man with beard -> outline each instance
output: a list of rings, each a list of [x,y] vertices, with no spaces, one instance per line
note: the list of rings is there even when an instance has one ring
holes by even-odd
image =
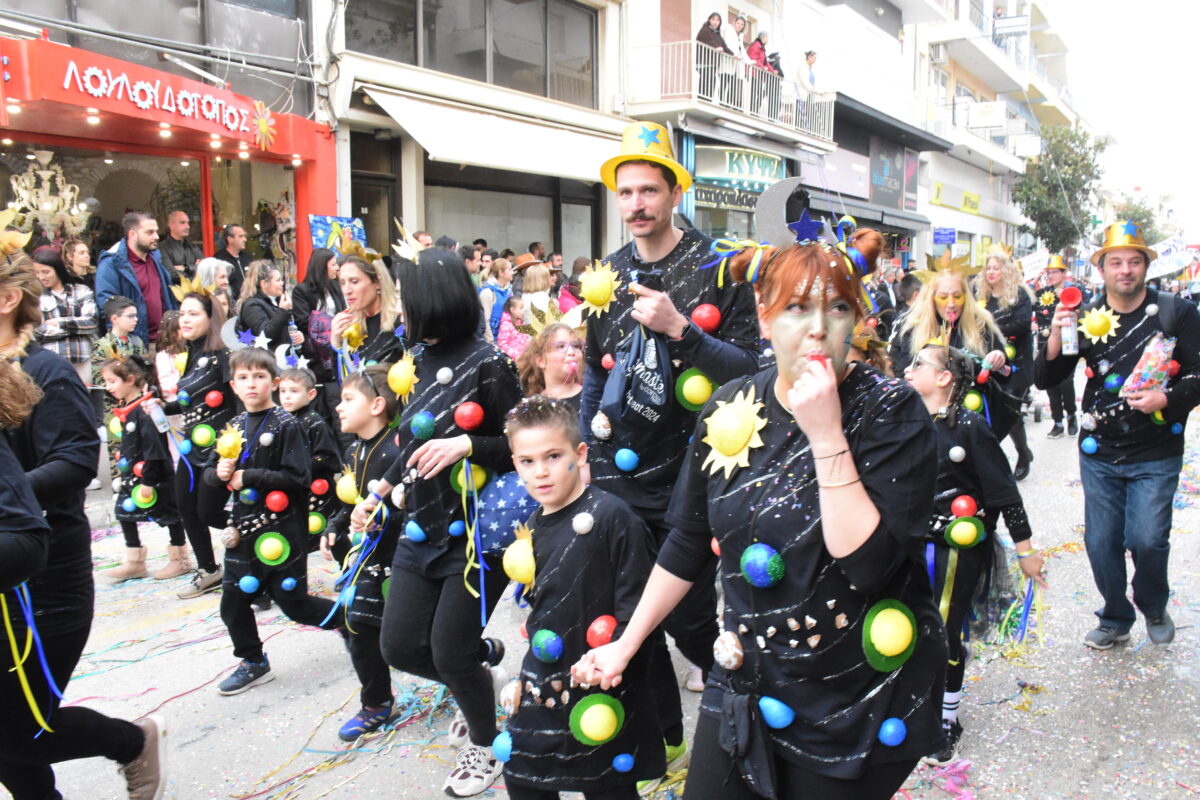
[[[132,299],[137,306],[138,320],[134,333],[146,343],[155,341],[163,312],[177,307],[174,298],[170,291],[171,277],[161,263],[158,251],[159,236],[157,222],[152,215],[141,211],[131,211],[124,215],[121,222],[126,237],[101,255],[98,260],[96,278],[96,304],[100,309],[111,296],[118,295]]]
[[[581,415],[582,427],[588,439],[593,482],[629,502],[648,525],[656,553],[669,534],[666,512],[697,417],[696,411],[677,402],[675,382],[691,369],[699,370],[715,385],[755,372],[758,335],[754,296],[750,285],[734,285],[719,267],[701,268],[712,259],[710,238],[694,229],[682,230],[673,225],[673,212],[693,179],[674,158],[666,127],[642,121],[626,127],[621,153],[602,164],[601,179],[616,194],[619,210],[634,239],[604,259],[621,282],[609,305],[587,308],[587,357]],[[617,372],[610,367],[639,324],[666,343],[673,369],[666,386],[668,409],[655,423],[652,441],[599,412],[606,382]],[[663,626],[696,669],[688,685],[700,682],[713,663],[712,645],[717,635],[714,561]],[[660,718],[668,748],[668,772],[679,768],[686,759],[678,691],[664,643],[656,645],[657,676],[666,685],[656,686]],[[636,450],[637,464],[631,469],[618,452]],[[702,305],[712,306],[702,310],[695,323],[690,316]],[[655,280],[660,290],[638,282]]]

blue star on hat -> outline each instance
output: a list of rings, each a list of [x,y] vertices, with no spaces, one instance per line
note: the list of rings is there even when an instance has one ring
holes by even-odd
[[[804,242],[817,240],[822,229],[822,225],[820,222],[810,219],[806,209],[804,209],[799,220],[787,224],[787,226],[793,233],[797,242]]]
[[[638,136],[642,139],[644,147],[649,147],[650,144],[659,142],[659,130],[647,127],[643,127]]]
[[[251,347],[254,346],[255,340],[255,336],[251,330],[245,329],[238,334],[238,338],[241,343],[247,347]]]
[[[1138,234],[1138,226],[1130,220],[1125,220],[1122,224],[1121,230],[1122,234],[1131,237],[1136,237]]]

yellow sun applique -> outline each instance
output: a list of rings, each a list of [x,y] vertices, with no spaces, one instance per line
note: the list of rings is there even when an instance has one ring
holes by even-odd
[[[580,292],[589,313],[598,316],[607,311],[622,283],[610,264],[596,261],[593,267],[585,271],[580,279]]]
[[[1053,291],[1047,290],[1042,292],[1039,298],[1041,305],[1047,307],[1055,305],[1057,301],[1057,297]]]
[[[389,386],[405,404],[412,390],[419,379],[415,373],[415,363],[411,353],[407,353],[389,369],[387,378]]]
[[[765,404],[756,401],[754,388],[750,387],[729,401],[717,401],[717,407],[705,421],[708,434],[701,440],[711,447],[701,468],[709,468],[710,474],[716,475],[718,471],[723,470],[727,479],[735,468],[749,466],[749,450],[764,445],[759,432],[768,422],[760,414]]]
[[[342,334],[343,343],[352,352],[357,350],[362,345],[365,340],[365,335],[362,330],[361,326],[357,323],[353,323],[344,330]]]
[[[1109,336],[1114,334],[1116,330],[1120,328],[1120,322],[1118,316],[1109,308],[1102,306],[1087,312],[1080,321],[1079,330],[1093,343],[1099,342],[1106,343]]]
[[[224,459],[237,459],[241,454],[245,441],[242,431],[229,424],[223,429],[216,442],[215,449],[218,455]]]

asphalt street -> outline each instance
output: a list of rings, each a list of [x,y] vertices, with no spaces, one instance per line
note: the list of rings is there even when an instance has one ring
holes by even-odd
[[[899,796],[911,798],[1097,798],[1184,798],[1200,795],[1200,763],[1196,697],[1200,687],[1196,624],[1200,617],[1200,512],[1195,508],[1200,434],[1192,425],[1172,534],[1170,610],[1179,628],[1174,645],[1151,646],[1140,623],[1128,644],[1100,654],[1081,644],[1099,604],[1082,547],[1083,500],[1074,441],[1044,437],[1050,422],[1027,423],[1035,456],[1032,474],[1021,486],[1039,547],[1053,551],[1037,634],[1020,647],[975,641],[960,715],[966,729],[958,761],[948,770],[919,769]],[[319,798],[437,798],[454,755],[443,743],[454,703],[440,690],[406,674],[392,673],[398,701],[406,710],[403,725],[347,748],[336,737],[337,727],[357,709],[357,683],[338,635],[291,624],[274,609],[257,615],[276,680],[238,696],[220,697],[215,685],[236,665],[218,613],[218,594],[184,602],[174,598],[184,579],[108,585],[102,570],[119,560],[123,541],[111,524],[110,498],[99,492],[89,496],[89,512],[96,524],[97,609],[91,637],[66,699],[126,719],[155,710],[168,720],[171,742],[169,799],[218,798],[312,800]],[[59,787],[68,800],[124,797],[122,783],[112,762],[94,759],[58,765]],[[518,632],[523,612],[508,598],[502,600],[487,632],[509,643],[504,666],[514,670],[524,650]],[[333,566],[313,555],[309,570],[316,590],[331,594]],[[153,527],[143,534],[155,568],[163,557],[167,532]],[[691,727],[698,695],[684,692]],[[678,782],[659,792],[659,798],[680,796]],[[506,796],[501,782],[484,796]],[[677,663],[681,684],[687,666]]]

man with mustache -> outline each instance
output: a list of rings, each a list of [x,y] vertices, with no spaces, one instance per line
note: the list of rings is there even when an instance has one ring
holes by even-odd
[[[749,285],[735,285],[719,266],[701,267],[712,260],[711,239],[695,229],[682,230],[673,224],[673,211],[691,185],[691,176],[674,158],[666,127],[643,121],[626,127],[621,153],[602,164],[601,177],[607,187],[616,193],[619,210],[634,239],[605,258],[621,282],[610,305],[588,309],[587,342],[581,420],[588,441],[593,482],[630,503],[648,525],[655,553],[668,535],[667,507],[698,415],[675,400],[676,383],[687,370],[697,368],[715,385],[756,371],[758,334],[754,296]],[[665,341],[674,370],[667,377],[668,412],[656,421],[653,440],[638,439],[615,419],[595,424],[610,367],[623,344],[639,324]],[[697,667],[688,683],[699,691],[703,676],[713,664],[712,645],[716,636],[715,561],[664,625],[683,654]],[[664,645],[660,653],[670,685],[655,688],[668,750],[669,771],[680,768],[686,756],[677,688]],[[616,454],[623,449],[635,450],[637,465],[625,471],[616,465]],[[654,272],[658,289],[637,283],[637,275]],[[698,316],[693,321],[692,312],[705,305]]]

